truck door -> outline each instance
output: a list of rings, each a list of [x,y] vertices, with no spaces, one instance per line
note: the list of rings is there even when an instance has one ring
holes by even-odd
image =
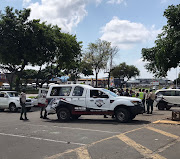
[[[78,86],[74,87],[74,89],[72,95],[71,104],[79,106],[86,107],[85,102],[85,93],[86,93],[83,87]]]
[[[8,99],[5,93],[4,92],[0,92],[0,107],[3,108],[7,108],[8,106]]]
[[[85,104],[87,104],[87,108],[100,109],[108,110],[110,106],[110,99],[108,95],[102,91],[100,90],[90,90],[88,97],[86,99],[87,103]]]

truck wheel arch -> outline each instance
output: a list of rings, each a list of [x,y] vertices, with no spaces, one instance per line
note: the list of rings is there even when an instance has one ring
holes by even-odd
[[[17,112],[18,108],[17,108],[15,103],[11,102],[10,104],[9,102],[9,110],[12,112]]]
[[[114,108],[114,114],[119,108],[123,108],[126,109],[130,112],[129,108],[127,107],[129,106],[123,105],[119,105]]]

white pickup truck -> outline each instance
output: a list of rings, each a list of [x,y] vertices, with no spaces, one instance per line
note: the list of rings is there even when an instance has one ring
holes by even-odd
[[[54,114],[56,113],[59,120],[62,121],[67,121],[71,119],[77,119],[82,115],[115,115],[117,121],[120,122],[127,122],[135,118],[137,114],[142,114],[143,112],[143,107],[141,99],[130,97],[118,96],[114,93],[106,89],[100,88],[94,88],[88,85],[74,84],[71,85],[51,85],[48,91],[46,98],[49,102],[49,103],[46,108],[48,114]]]
[[[20,100],[19,101],[19,96],[18,92],[14,91],[0,91],[0,110],[3,111],[5,110],[3,109],[8,109],[12,112],[15,112],[19,110],[17,109],[21,109]],[[26,108],[28,112],[31,108],[32,107],[34,106],[32,100],[30,98],[26,98]]]

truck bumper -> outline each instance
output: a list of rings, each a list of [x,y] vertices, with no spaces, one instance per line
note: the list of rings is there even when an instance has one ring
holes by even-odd
[[[133,115],[143,114],[144,110],[144,109],[143,105],[137,105],[133,107],[130,107],[130,110]]]

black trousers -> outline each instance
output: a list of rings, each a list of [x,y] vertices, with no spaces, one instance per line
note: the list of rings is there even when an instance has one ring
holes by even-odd
[[[153,106],[154,100],[149,99],[148,101],[147,108],[147,113],[149,113],[150,108],[152,113],[153,109]]]
[[[21,103],[21,116],[20,117],[21,119],[24,113],[24,117],[27,118],[27,113],[25,112],[27,112],[26,108],[25,103]]]
[[[40,117],[46,117],[47,117],[47,112],[45,108],[46,108],[46,106],[42,106],[40,110]],[[44,116],[43,115],[43,110],[44,112]]]

